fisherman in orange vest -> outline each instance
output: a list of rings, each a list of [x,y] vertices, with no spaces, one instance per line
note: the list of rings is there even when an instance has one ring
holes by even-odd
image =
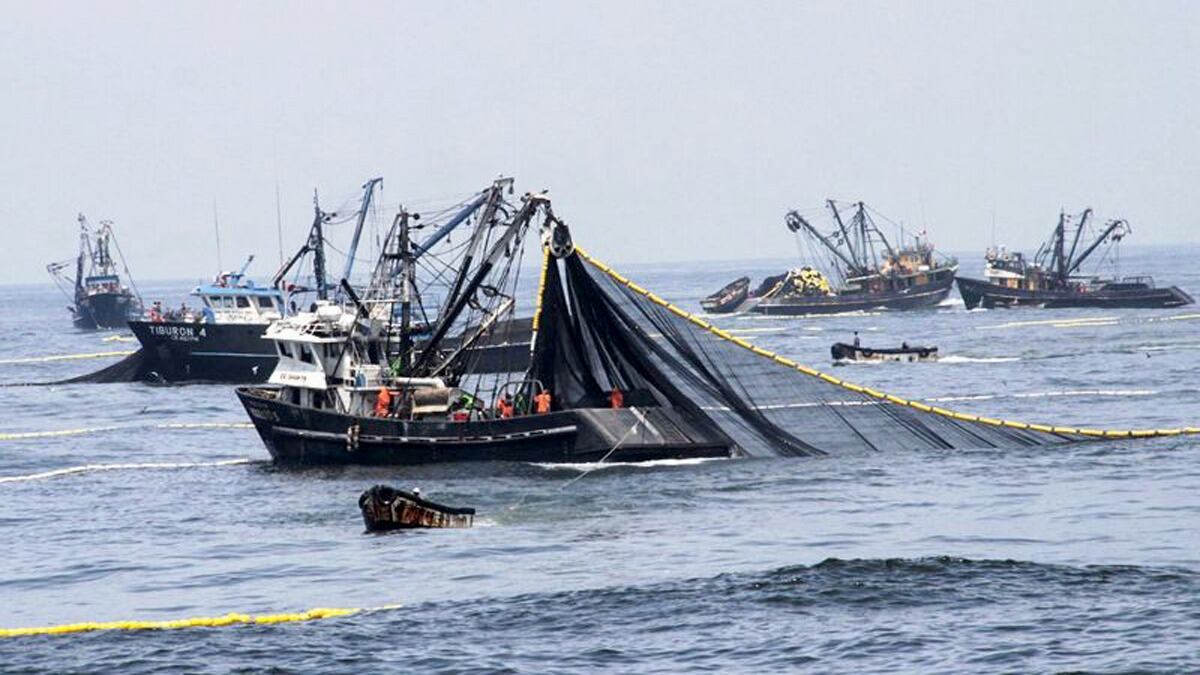
[[[622,390],[615,388],[610,391],[610,407],[614,409],[624,408],[624,400]]]
[[[510,395],[506,393],[505,395],[497,400],[496,409],[498,414],[501,419],[507,419],[513,417],[514,411],[514,407]]]
[[[387,387],[381,387],[378,393],[374,411],[375,417],[387,417],[390,411],[392,397],[390,392]]]
[[[544,389],[534,397],[535,408],[536,414],[545,414],[551,411],[552,398],[549,390]]]

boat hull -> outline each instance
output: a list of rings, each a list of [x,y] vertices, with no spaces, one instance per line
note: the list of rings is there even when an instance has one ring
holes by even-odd
[[[250,383],[266,382],[277,362],[277,355],[272,341],[262,338],[268,323],[220,324],[170,321],[162,322],[135,320],[127,323],[141,344],[146,358],[144,369],[151,378],[174,382],[203,381],[209,382]]]
[[[835,363],[853,361],[871,361],[882,362],[886,361],[905,362],[913,362],[936,361],[938,357],[938,347],[914,347],[887,349],[874,349],[842,343],[835,343],[831,348],[831,356]]]
[[[704,311],[711,314],[724,314],[733,313],[739,310],[749,297],[750,278],[746,277],[741,277],[717,292],[701,300],[701,306]]]
[[[1188,294],[1177,287],[1132,289],[1111,291],[1101,290],[1086,292],[1051,290],[1034,291],[1004,287],[984,280],[958,277],[957,283],[967,309],[1028,306],[1038,306],[1048,308],[1170,308],[1188,305],[1194,302]]]
[[[633,409],[579,409],[506,419],[463,422],[443,421],[412,421],[389,418],[361,417],[297,406],[277,399],[278,389],[266,387],[238,387],[237,393],[274,461],[290,465],[362,464],[377,465],[472,461],[567,462],[626,461],[727,457],[736,453],[735,444],[723,434],[696,426],[673,409],[639,408],[649,422],[630,432],[638,418]]]
[[[932,307],[946,299],[952,289],[954,276],[925,284],[916,285],[903,290],[878,293],[848,294],[828,296],[798,296],[762,299],[751,310],[759,314],[791,316],[840,313],[880,309],[897,310],[910,310]]]
[[[127,293],[94,293],[80,298],[72,309],[74,326],[78,328],[88,330],[122,328],[135,312],[136,306],[134,297]]]

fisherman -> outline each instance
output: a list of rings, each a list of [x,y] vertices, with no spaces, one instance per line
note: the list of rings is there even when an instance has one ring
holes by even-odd
[[[550,412],[551,408],[552,398],[549,390],[544,389],[534,396],[535,410],[536,414],[546,414]]]
[[[906,341],[902,341],[901,349],[906,350],[910,349]]]
[[[502,419],[508,419],[513,417],[514,413],[514,408],[511,394],[505,393],[502,397],[497,400],[496,409],[498,416]]]
[[[610,407],[614,409],[624,408],[624,401],[623,392],[618,388],[613,388],[610,393]]]
[[[162,311],[161,301],[155,301],[152,306],[150,312],[150,318],[153,323],[162,323],[164,319]]]
[[[392,398],[391,394],[388,388],[385,386],[380,388],[378,393],[374,410],[375,417],[387,417],[390,411]]]
[[[859,336],[858,331],[854,331],[853,346],[857,348],[860,347],[860,340]]]

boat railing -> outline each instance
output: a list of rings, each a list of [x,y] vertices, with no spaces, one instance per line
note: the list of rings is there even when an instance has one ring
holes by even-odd
[[[1143,284],[1149,288],[1155,288],[1155,283],[1153,277],[1149,275],[1137,275],[1133,276],[1126,276],[1121,278],[1121,284]]]

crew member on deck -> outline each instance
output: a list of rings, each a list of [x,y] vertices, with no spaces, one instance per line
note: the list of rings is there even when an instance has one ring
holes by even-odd
[[[513,417],[514,412],[514,408],[511,395],[507,393],[497,400],[496,408],[498,416],[502,419],[508,419]]]
[[[624,401],[623,392],[618,388],[613,388],[610,393],[610,407],[614,409],[624,408]]]
[[[858,331],[854,331],[853,346],[857,348],[860,347],[860,340],[859,336]]]
[[[534,397],[535,408],[536,414],[545,414],[551,411],[552,398],[549,390],[544,389]]]
[[[387,417],[390,411],[392,397],[390,392],[387,387],[381,387],[378,393],[374,411],[375,417]]]

